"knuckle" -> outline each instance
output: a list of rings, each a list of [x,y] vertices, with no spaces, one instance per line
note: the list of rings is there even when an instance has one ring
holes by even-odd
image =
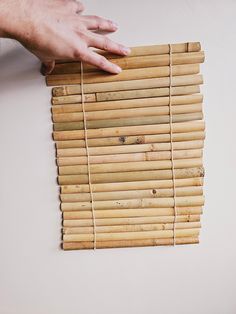
[[[103,42],[103,48],[104,50],[108,50],[111,44],[110,40],[106,37],[104,37]]]
[[[107,63],[107,59],[105,57],[101,56],[99,60],[99,62],[98,62],[100,67],[103,68],[105,67]]]

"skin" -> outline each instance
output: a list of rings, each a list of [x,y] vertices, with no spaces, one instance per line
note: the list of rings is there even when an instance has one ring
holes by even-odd
[[[55,64],[55,60],[62,59],[78,59],[96,66],[101,69],[116,74],[122,71],[120,67],[110,62],[104,57],[93,51],[90,47],[102,49],[116,54],[123,55],[129,54],[130,49],[109,39],[106,35],[117,30],[117,25],[111,21],[97,16],[83,15],[84,7],[81,2],[73,0],[0,0],[0,37],[12,38],[18,41],[42,61],[44,74],[49,74],[53,69]]]

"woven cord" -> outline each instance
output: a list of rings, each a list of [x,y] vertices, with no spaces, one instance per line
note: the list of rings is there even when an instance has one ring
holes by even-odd
[[[177,215],[176,200],[176,193],[175,176],[174,157],[173,151],[174,153],[173,140],[173,124],[172,105],[172,46],[173,45],[169,44],[169,114],[170,120],[169,118],[170,126],[170,137],[171,155],[172,173],[173,191],[174,211],[173,230],[173,244],[175,247],[176,241],[176,219]]]
[[[81,99],[83,115],[85,142],[87,158],[88,174],[89,189],[90,193],[91,203],[92,214],[93,226],[93,235],[94,251],[96,248],[96,221],[95,212],[93,195],[91,179],[90,164],[90,157],[88,144],[87,127],[87,122],[86,118],[85,107],[84,102],[85,104],[84,95],[83,76],[83,64],[81,61]]]

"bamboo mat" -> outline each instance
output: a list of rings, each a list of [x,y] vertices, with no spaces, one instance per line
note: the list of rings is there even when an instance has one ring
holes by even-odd
[[[62,248],[66,250],[186,244],[194,244],[199,242],[200,220],[204,203],[203,188],[204,169],[202,159],[205,131],[202,108],[203,98],[200,89],[203,79],[200,73],[200,63],[204,62],[204,53],[199,42],[133,47],[128,57],[122,57],[103,52],[99,52],[124,69],[120,74],[112,75],[99,70],[93,66],[76,61],[58,61],[53,73],[46,77],[47,85],[56,86],[52,90],[52,103],[53,137],[56,144],[56,159],[58,167],[58,178],[62,215]]]

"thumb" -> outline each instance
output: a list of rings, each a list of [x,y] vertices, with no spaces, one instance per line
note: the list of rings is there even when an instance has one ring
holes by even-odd
[[[49,75],[53,70],[55,66],[55,62],[54,60],[48,61],[42,60],[41,73],[44,75]]]

